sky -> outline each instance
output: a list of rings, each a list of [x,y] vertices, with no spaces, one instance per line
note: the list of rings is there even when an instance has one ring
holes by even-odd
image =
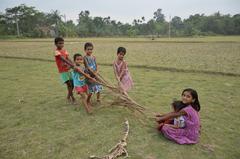
[[[168,21],[170,17],[178,16],[184,19],[188,18],[190,14],[191,15],[198,13],[208,15],[212,14],[219,11],[223,14],[240,14],[240,0],[0,0],[0,12],[5,12],[5,8],[11,8],[18,5],[22,4],[26,4],[28,6],[34,6],[38,10],[45,12],[50,12],[53,10],[59,10],[62,15],[66,15],[66,20],[73,20],[75,23],[80,12],[86,10],[90,11],[90,16],[98,16],[105,17],[110,16],[112,20],[120,21],[126,23],[132,23],[134,19],[140,19],[143,15],[147,21],[153,17],[153,13],[159,8],[161,8],[166,20]]]

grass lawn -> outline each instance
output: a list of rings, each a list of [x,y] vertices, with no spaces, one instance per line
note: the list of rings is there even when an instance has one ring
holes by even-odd
[[[131,159],[166,159],[170,158],[209,159],[213,158],[224,159],[238,159],[240,155],[239,149],[240,143],[240,109],[239,105],[240,83],[240,51],[239,37],[235,37],[228,41],[229,37],[225,39],[210,39],[194,43],[190,40],[178,39],[172,42],[163,42],[159,40],[152,42],[145,39],[67,39],[65,46],[72,56],[74,52],[82,52],[82,48],[85,41],[93,41],[98,62],[102,64],[109,64],[115,59],[115,51],[118,46],[125,46],[128,52],[126,57],[135,85],[134,89],[130,92],[130,96],[153,112],[160,112],[165,113],[170,111],[170,104],[173,98],[180,98],[181,91],[185,88],[190,87],[195,88],[198,92],[202,108],[200,112],[202,129],[200,143],[195,145],[178,145],[166,139],[154,129],[154,122],[147,120],[147,125],[142,125],[130,111],[125,108],[117,106],[111,106],[112,96],[106,88],[102,95],[102,104],[94,107],[94,115],[88,116],[82,106],[78,112],[65,101],[66,89],[60,82],[55,63],[50,62],[3,58],[2,56],[11,56],[53,59],[53,45],[49,40],[5,41],[0,41],[0,85],[1,89],[0,104],[0,159],[24,159],[42,159],[55,158],[84,159],[92,155],[102,156],[122,138],[125,118],[129,119],[130,129],[127,148]],[[234,76],[187,72],[164,71],[160,69],[151,69],[143,66],[149,66],[182,69],[187,70],[199,70],[229,73],[235,74]],[[100,73],[113,82],[113,74],[112,67],[100,65]],[[18,102],[23,98],[24,103]],[[144,67],[134,67],[139,65]]]

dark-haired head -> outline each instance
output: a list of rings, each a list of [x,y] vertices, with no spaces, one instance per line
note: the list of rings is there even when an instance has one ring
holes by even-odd
[[[125,55],[126,53],[126,48],[122,47],[119,47],[117,50],[117,54],[122,53]]]
[[[75,53],[73,57],[74,61],[75,61],[77,57],[80,57],[78,56],[82,57],[82,55],[78,53],[76,53],[76,55]]]
[[[198,97],[198,95],[197,91],[191,88],[186,88],[188,89],[184,89],[182,93],[182,98],[186,93],[187,91],[191,96],[192,100],[191,103],[187,103],[190,104],[191,104],[191,105],[196,111],[200,111],[200,107],[201,109],[200,104]]]
[[[64,39],[61,37],[56,37],[54,41],[55,45],[56,45],[60,42],[64,42]]]
[[[188,105],[186,105],[180,100],[175,100],[172,102],[172,106],[175,112],[177,112],[186,107]]]
[[[87,42],[86,44],[85,42],[84,49],[85,50],[87,50],[89,48],[93,49],[93,44],[89,42]]]

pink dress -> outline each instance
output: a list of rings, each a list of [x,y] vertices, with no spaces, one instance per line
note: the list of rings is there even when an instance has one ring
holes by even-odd
[[[123,90],[127,92],[128,91],[132,88],[133,84],[133,80],[132,79],[129,71],[128,70],[127,63],[124,61],[123,61],[119,64],[118,65],[116,60],[113,65],[118,77],[121,77],[119,76],[123,75],[121,80],[120,81],[121,86]]]
[[[198,142],[199,136],[200,124],[200,120],[198,112],[194,109],[193,109],[191,105],[188,106],[182,109],[184,111],[188,114],[183,116],[185,120],[185,127],[176,129],[177,128],[173,128],[167,125],[164,125],[161,130],[161,131],[165,137],[169,139],[174,141],[179,144],[194,144]]]

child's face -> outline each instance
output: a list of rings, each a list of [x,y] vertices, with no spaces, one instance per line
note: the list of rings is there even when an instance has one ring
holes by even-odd
[[[87,47],[85,50],[86,54],[90,56],[92,54],[93,48],[94,47]]]
[[[64,41],[60,41],[58,42],[56,43],[58,44],[55,44],[57,48],[57,49],[61,50],[64,46]]]
[[[124,52],[120,52],[117,54],[118,60],[123,60],[123,59],[125,55],[125,53]]]
[[[194,100],[190,92],[186,91],[184,93],[183,91],[182,98],[182,102],[185,104],[190,104],[194,102]]]
[[[75,63],[80,65],[83,64],[83,57],[81,56],[77,56],[75,60]]]

